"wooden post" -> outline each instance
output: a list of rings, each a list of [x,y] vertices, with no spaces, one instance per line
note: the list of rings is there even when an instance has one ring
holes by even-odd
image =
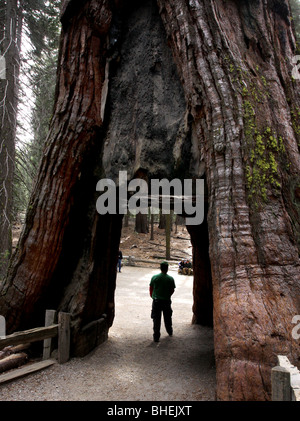
[[[69,360],[70,350],[70,318],[71,318],[69,313],[60,312],[58,315],[58,361],[61,365]]]
[[[43,360],[49,359],[50,357],[51,351],[51,347],[52,339],[50,338],[44,340],[43,351]],[[56,311],[54,310],[46,310],[45,319],[45,327],[51,326],[55,321]]]
[[[165,230],[166,238],[166,260],[170,260],[171,252],[171,214],[167,214],[165,215],[166,221],[166,226]]]
[[[291,378],[290,373],[285,367],[277,366],[272,369],[271,377],[272,387],[272,401],[291,401],[291,382],[290,384]]]
[[[129,256],[128,259],[128,265],[131,266],[135,266],[135,260],[133,256]]]
[[[151,226],[151,231],[150,240],[154,240],[154,215],[152,211],[151,212],[150,222]]]
[[[6,322],[4,317],[0,315],[0,338],[5,338],[6,334]]]

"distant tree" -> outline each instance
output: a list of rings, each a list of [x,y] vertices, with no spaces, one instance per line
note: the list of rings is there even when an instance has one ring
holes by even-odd
[[[26,27],[31,43],[31,48],[25,57],[25,61],[31,63],[29,67],[29,74],[23,76],[32,91],[31,113],[28,123],[30,127],[30,142],[21,142],[17,145],[16,158],[16,167],[14,185],[14,213],[16,214],[21,211],[25,211],[33,185],[41,157],[44,145],[49,129],[53,109],[58,53],[60,26],[59,16],[61,0],[53,0],[51,3],[47,2],[41,10],[37,11],[33,16],[29,13],[28,24]],[[20,101],[28,101],[26,94]],[[21,114],[20,123],[23,119]],[[23,72],[27,70],[28,66],[26,68]],[[24,116],[25,119],[29,117]]]
[[[146,214],[138,213],[136,214],[135,227],[135,231],[138,233],[145,233],[145,234],[149,232],[148,219]]]
[[[152,211],[150,214],[150,240],[154,240],[154,215]]]
[[[298,44],[300,41],[300,1],[298,0],[290,0],[290,4],[292,13],[293,20]]]
[[[30,0],[26,1],[18,0],[2,0],[0,11],[0,55],[4,57],[6,62],[6,80],[0,80],[0,235],[1,239],[0,248],[0,279],[5,275],[12,249],[12,225],[15,211],[20,209],[25,210],[30,191],[32,187],[32,180],[37,169],[37,163],[41,155],[40,148],[36,149],[32,148],[27,156],[19,146],[16,150],[18,119],[23,121],[24,115],[18,115],[20,99],[23,92],[20,83],[20,76],[23,62],[25,58],[22,54],[22,38],[25,33],[30,40],[33,48],[33,54],[31,58],[36,63],[37,57],[41,61],[35,68],[32,82],[37,90],[35,94],[36,99],[35,106],[35,111],[40,122],[38,126],[44,132],[38,137],[45,139],[46,120],[48,124],[54,98],[55,72],[57,56],[49,54],[58,44],[58,21],[60,0],[49,2],[45,0]],[[38,80],[39,76],[43,78],[46,84],[44,90],[39,87]],[[41,113],[45,109],[48,116],[43,118],[37,113]]]
[[[0,40],[0,54],[5,58],[6,66],[6,78],[0,80],[0,236],[1,240],[0,245],[0,279],[4,276],[12,250],[12,225],[13,203],[13,184],[17,119],[17,115],[19,88],[20,58],[21,38],[24,14],[23,4],[16,0],[2,1],[0,29],[2,36]]]
[[[165,214],[163,214],[161,209],[160,208],[159,219],[159,229],[165,229],[166,223],[166,221]]]
[[[48,132],[53,110],[55,90],[58,53],[60,29],[59,13],[61,4],[61,0],[54,0],[47,7],[45,13],[41,17],[40,24],[44,24],[46,28],[44,35],[44,45],[43,51],[37,52],[35,55],[36,58],[34,63],[32,80],[34,99],[34,107],[32,117],[32,122],[34,137],[31,147],[31,158],[36,172],[41,157],[42,151]]]
[[[171,225],[172,215],[170,214],[166,214],[165,217],[166,224],[165,228],[166,242],[166,259],[169,260],[171,256]]]

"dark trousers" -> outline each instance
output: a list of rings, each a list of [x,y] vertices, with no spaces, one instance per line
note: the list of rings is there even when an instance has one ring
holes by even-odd
[[[154,335],[153,333],[154,340],[158,341],[160,337],[161,319],[163,313],[165,327],[168,334],[172,335],[173,331],[172,326],[172,314],[173,312],[171,306],[171,300],[162,300],[154,299],[152,304],[152,308],[151,317],[153,320],[153,327]]]

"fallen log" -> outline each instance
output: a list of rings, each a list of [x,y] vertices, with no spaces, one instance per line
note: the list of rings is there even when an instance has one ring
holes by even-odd
[[[26,363],[27,359],[27,354],[23,353],[16,353],[18,354],[13,354],[6,357],[1,360],[0,361],[0,373],[7,371],[11,369],[16,368]]]
[[[30,347],[30,343],[28,344],[22,344],[14,346],[9,346],[0,351],[0,361],[4,359],[4,358],[13,354],[19,353],[23,351],[28,349]]]
[[[27,344],[21,344],[13,346],[11,346],[11,353],[15,354],[16,353],[20,353],[22,351],[29,349],[31,345],[30,343],[25,343]]]
[[[170,257],[169,261],[173,261],[177,262],[177,261],[182,259],[184,257],[180,256],[176,256],[174,255]],[[167,259],[166,258],[165,256],[161,255],[153,255],[152,257],[156,259],[163,260]],[[186,252],[185,254],[187,254]]]
[[[6,348],[1,351],[0,352],[0,360],[1,360],[6,357],[10,355],[11,355],[11,351],[10,347],[8,347]]]

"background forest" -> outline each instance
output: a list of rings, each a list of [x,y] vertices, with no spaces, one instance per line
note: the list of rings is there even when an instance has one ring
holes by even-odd
[[[24,217],[47,135],[52,113],[54,99],[60,28],[60,12],[61,0],[1,0],[0,9],[0,56],[5,58],[6,64],[6,78],[0,80],[0,279],[4,277],[12,250],[12,225]],[[290,0],[293,16],[294,25],[298,40],[300,41],[300,0]]]
[[[47,134],[53,106],[60,27],[59,16],[60,12],[61,0],[1,0],[0,9],[0,56],[5,57],[6,71],[6,78],[0,81],[0,239],[0,278],[4,277],[12,249],[12,225],[25,213]]]

